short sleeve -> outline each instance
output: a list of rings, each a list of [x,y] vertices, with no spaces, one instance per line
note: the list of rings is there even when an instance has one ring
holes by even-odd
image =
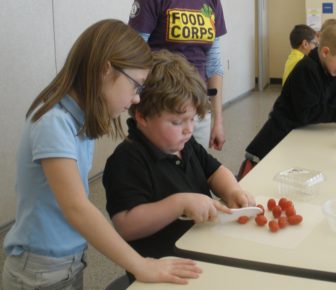
[[[77,130],[71,120],[70,114],[59,108],[57,109],[52,109],[35,122],[31,124],[31,133],[30,137],[32,150],[32,157],[34,162],[47,158],[69,158],[77,160],[77,151],[76,140]]]
[[[220,0],[216,0],[215,3],[215,21],[216,33],[216,37],[222,36],[223,35],[227,33],[223,10]]]
[[[146,159],[147,157],[143,155],[142,151],[137,149],[129,143],[133,141],[125,141],[119,145],[108,159],[106,163],[103,175],[103,184],[105,188],[107,202],[106,207],[110,217],[119,212],[130,209],[141,204],[151,202],[153,198],[151,182],[147,169],[148,168]]]
[[[161,4],[161,0],[137,0],[133,3],[130,15],[128,24],[134,29],[139,32],[151,34],[154,29],[156,28],[157,22],[160,16],[161,11],[160,10]]]
[[[206,149],[193,138],[192,138],[190,143],[198,159],[203,169],[205,175],[207,179],[220,167],[221,163],[215,158],[210,154],[208,153]]]

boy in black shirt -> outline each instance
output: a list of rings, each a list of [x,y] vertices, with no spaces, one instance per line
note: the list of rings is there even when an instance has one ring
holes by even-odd
[[[107,161],[103,177],[107,200],[107,209],[115,227],[122,237],[142,255],[157,258],[173,254],[174,245],[177,239],[192,226],[194,222],[198,223],[215,220],[219,211],[230,213],[229,207],[242,207],[255,204],[254,198],[242,190],[232,173],[214,158],[192,137],[194,117],[198,115],[202,117],[210,109],[205,84],[193,67],[182,56],[162,50],[154,53],[154,66],[145,84],[140,103],[132,106],[129,111],[132,118],[128,119],[129,134],[127,139],[119,145]],[[224,203],[211,198],[210,191],[211,189]],[[184,215],[194,221],[186,221],[178,218]]]
[[[321,33],[319,46],[310,52],[309,56],[305,56],[295,67],[285,83],[280,95],[276,100],[268,119],[262,128],[252,141],[246,148],[246,159],[241,167],[238,179],[242,178],[249,170],[244,170],[253,163],[257,163],[264,157],[293,129],[311,124],[332,122],[336,122],[336,25],[330,25]]]

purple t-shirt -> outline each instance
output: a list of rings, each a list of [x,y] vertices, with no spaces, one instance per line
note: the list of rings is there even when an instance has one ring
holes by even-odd
[[[207,58],[207,53],[216,37],[222,36],[226,33],[226,29],[223,12],[220,0],[136,0],[133,4],[129,21],[129,25],[139,32],[151,34],[147,42],[153,50],[157,50],[165,48],[173,52],[178,52],[184,54],[189,61],[196,66],[203,78],[206,79],[205,74],[205,69]]]

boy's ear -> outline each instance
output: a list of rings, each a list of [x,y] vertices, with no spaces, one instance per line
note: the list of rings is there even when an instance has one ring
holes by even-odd
[[[301,44],[301,47],[305,49],[305,48],[309,47],[309,42],[305,39],[304,39]]]
[[[146,118],[144,118],[142,114],[138,111],[135,112],[135,117],[134,115],[137,124],[138,124],[143,127],[146,127],[147,123]]]
[[[327,57],[329,55],[330,51],[329,47],[324,46],[320,48],[320,52],[323,57]]]

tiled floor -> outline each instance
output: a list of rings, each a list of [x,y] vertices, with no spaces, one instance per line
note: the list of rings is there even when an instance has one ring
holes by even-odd
[[[245,149],[250,142],[259,130],[266,120],[273,104],[277,96],[279,95],[281,87],[277,85],[272,85],[262,92],[256,91],[251,92],[248,96],[231,104],[226,105],[223,112],[223,121],[226,140],[222,151],[209,150],[213,155],[236,175],[238,173],[239,167],[244,158]]]
[[[280,86],[272,86],[261,92],[254,91],[246,97],[226,106],[223,113],[224,119],[223,121],[226,138],[226,142],[221,152],[210,150],[212,154],[235,174],[237,174],[240,164],[244,157],[244,149],[258,131],[265,121],[272,105],[280,90]],[[85,272],[85,289],[90,290],[101,290],[113,280],[122,274],[123,270],[115,264],[100,254],[93,248],[89,246],[88,255],[88,267]],[[91,190],[92,194],[91,199],[94,204],[105,213],[105,194],[100,180],[96,180],[91,186]],[[0,268],[2,273],[4,257],[2,248],[0,251]],[[3,235],[0,235],[0,242],[2,245]],[[1,284],[1,275],[0,277],[0,286]]]

